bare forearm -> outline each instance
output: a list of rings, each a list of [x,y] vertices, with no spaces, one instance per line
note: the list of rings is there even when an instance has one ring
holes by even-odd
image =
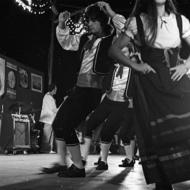
[[[123,54],[117,47],[113,46],[109,49],[109,56],[112,58],[118,63],[124,66],[126,66],[136,70],[137,64],[137,63],[133,61]]]

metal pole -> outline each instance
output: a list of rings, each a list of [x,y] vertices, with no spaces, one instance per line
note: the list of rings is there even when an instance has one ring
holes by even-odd
[[[52,82],[52,78],[53,66],[54,50],[54,23],[52,18],[51,25],[51,32],[50,43],[48,57],[48,84],[51,84]]]
[[[51,84],[52,82],[53,68],[54,52],[54,39],[55,29],[54,25],[55,23],[54,21],[56,17],[58,14],[58,12],[55,6],[55,1],[50,3],[52,3],[52,12],[53,14],[51,22],[51,30],[50,43],[48,57],[48,84]]]

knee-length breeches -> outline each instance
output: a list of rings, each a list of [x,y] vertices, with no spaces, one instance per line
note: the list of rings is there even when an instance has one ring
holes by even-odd
[[[137,123],[135,115],[134,109],[130,108],[128,108],[128,110],[124,116],[124,118],[122,122],[119,130],[118,135],[121,139],[123,144],[126,145],[130,144],[130,141],[134,139],[135,133],[135,125],[137,125]]]
[[[120,126],[120,124],[123,119],[123,117],[126,112],[128,108],[128,101],[126,102],[118,102],[109,100],[106,96],[102,102],[92,114],[88,121],[87,120],[86,126],[85,137],[89,138],[93,138],[92,137],[93,132],[103,121],[104,123],[100,136],[101,136],[101,142],[106,143],[110,143],[112,140],[114,135],[119,128]]]
[[[53,123],[53,127],[56,139],[59,140],[65,141],[67,145],[73,146],[78,144],[79,143],[75,130],[80,124],[80,123],[86,119],[87,115],[91,113],[99,104],[101,99],[102,93],[100,89],[88,88],[76,87],[76,88],[73,92],[66,100],[60,108],[57,114]]]

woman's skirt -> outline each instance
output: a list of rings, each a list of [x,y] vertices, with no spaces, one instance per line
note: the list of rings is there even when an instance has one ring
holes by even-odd
[[[134,99],[135,109],[139,125],[136,128],[136,132],[143,170],[147,183],[153,183],[167,180],[171,183],[176,183],[190,179],[190,79],[185,75],[180,81],[176,82],[171,80],[171,75],[165,65],[160,65],[156,74],[152,72],[146,75],[140,74],[134,74]]]

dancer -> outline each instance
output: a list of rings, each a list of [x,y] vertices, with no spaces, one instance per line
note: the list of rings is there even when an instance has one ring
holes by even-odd
[[[135,135],[135,128],[137,124],[134,110],[133,105],[133,98],[129,99],[129,104],[127,113],[124,118],[122,124],[121,122],[121,126],[119,130],[118,136],[122,141],[122,143],[124,147],[125,154],[125,158],[119,166],[120,167],[134,167],[135,161],[135,150],[136,146]]]
[[[110,49],[110,56],[116,60],[122,65],[128,66],[136,72],[135,79],[134,108],[139,122],[138,129],[136,131],[139,149],[144,173],[147,183],[156,183],[156,190],[168,190],[172,189],[172,183],[183,181],[189,179],[190,173],[190,155],[189,151],[190,127],[190,82],[186,74],[190,67],[190,56],[183,63],[179,58],[180,45],[182,38],[190,46],[190,23],[186,17],[177,13],[176,8],[172,0],[136,0],[133,12],[126,25],[126,29],[114,43]],[[127,58],[122,53],[122,48],[126,46],[131,40],[132,38],[139,46],[143,62],[139,64]]]
[[[82,162],[79,142],[74,129],[79,126],[80,123],[86,119],[87,115],[93,111],[100,102],[102,94],[102,83],[104,76],[110,70],[111,62],[107,54],[107,51],[112,43],[112,39],[114,35],[114,31],[110,24],[108,24],[109,18],[104,12],[98,3],[88,7],[85,12],[88,22],[88,28],[89,32],[86,34],[78,34],[74,35],[70,34],[69,29],[65,24],[71,14],[67,11],[59,14],[59,23],[56,29],[56,33],[58,41],[63,49],[68,50],[79,51],[79,62],[81,65],[75,90],[73,92],[67,99],[61,107],[58,112],[53,124],[53,128],[55,133],[59,159],[58,164],[53,165],[49,170],[51,172],[58,172],[58,176],[63,177],[85,177],[85,170]],[[73,164],[67,170],[66,155],[66,146],[67,146],[72,157]]]
[[[129,104],[128,109],[125,114],[122,121],[118,121],[121,122],[118,133],[117,133],[119,140],[120,138],[124,147],[125,155],[125,159],[121,161],[123,162],[117,166],[122,167],[134,167],[135,161],[138,159],[136,155],[135,154],[136,145],[135,134],[135,125],[137,124],[133,107],[132,100],[133,99],[129,99]],[[94,165],[99,165],[102,160],[101,157],[102,157],[102,153],[100,150],[100,155],[97,162],[94,163]],[[104,152],[103,156],[105,154]]]
[[[85,142],[82,148],[83,152],[81,153],[83,158],[86,162],[92,140],[92,136],[93,132],[100,124],[104,122],[104,124],[101,133],[101,141],[100,145],[101,153],[101,160],[98,161],[98,166],[95,168],[98,170],[107,170],[108,168],[107,160],[109,152],[113,137],[120,127],[120,123],[121,124],[125,117],[127,117],[126,124],[129,124],[132,118],[133,118],[133,114],[131,110],[131,100],[129,95],[132,87],[130,84],[131,70],[127,67],[119,66],[119,64],[115,64],[115,68],[111,74],[111,81],[110,88],[111,89],[107,90],[105,98],[92,114],[86,124],[86,129],[85,136],[84,140]],[[132,43],[123,49],[124,54],[132,59],[140,60],[139,54],[135,51]],[[133,157],[134,155],[129,155],[128,161],[130,166],[134,165]],[[132,135],[132,131],[133,126],[126,126],[125,131]],[[122,137],[125,144],[127,138]],[[129,142],[132,137],[127,136],[130,138]],[[133,152],[131,149],[131,154],[133,154]]]

